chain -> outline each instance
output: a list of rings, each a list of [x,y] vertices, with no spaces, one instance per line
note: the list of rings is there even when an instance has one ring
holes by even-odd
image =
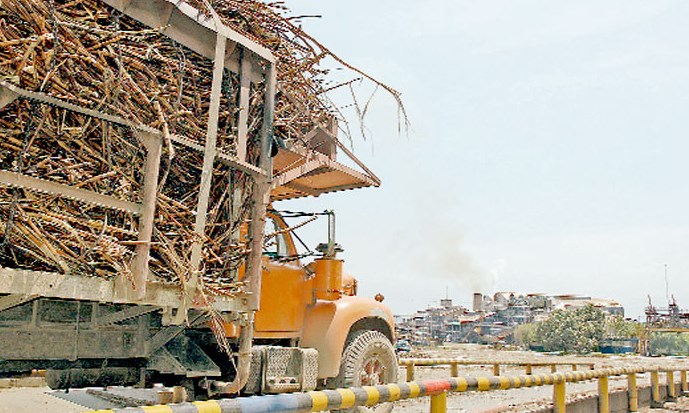
[[[113,102],[117,103],[116,102],[119,97],[119,94],[122,87],[123,75],[124,70],[123,61],[123,55],[120,35],[121,29],[121,22],[122,12],[116,10],[114,14],[114,19],[113,24],[115,32],[115,35],[118,39],[116,43],[118,72],[117,75],[117,80],[116,82],[117,86],[113,95]]]
[[[52,56],[46,77],[46,80],[50,77],[52,72],[56,69],[60,47],[61,46],[60,41],[58,28],[57,13],[55,4],[55,0],[50,0],[49,2],[50,16],[49,20],[52,31],[53,51]],[[43,92],[43,88],[49,84],[45,81],[40,88]]]
[[[60,42],[58,28],[58,24],[56,15],[56,11],[55,0],[50,0],[49,4],[50,8],[50,20],[52,28],[53,42],[54,45],[53,48],[54,49],[53,58],[51,61],[51,70],[54,65],[57,58],[57,52],[60,46]]]
[[[186,56],[182,47],[176,42],[174,42],[175,50],[178,56],[178,71],[179,75],[178,82],[178,91],[177,98],[175,102],[175,110],[178,111],[180,106],[184,88],[184,80],[185,82],[184,74],[186,69],[187,61]],[[174,127],[177,118],[174,118],[173,121],[174,122],[171,126],[174,131]]]

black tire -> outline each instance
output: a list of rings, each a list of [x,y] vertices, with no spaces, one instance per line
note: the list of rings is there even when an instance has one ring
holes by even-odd
[[[347,340],[341,361],[339,374],[333,381],[334,387],[341,388],[371,386],[397,382],[398,374],[398,361],[393,346],[385,335],[377,331],[364,330],[351,333]],[[388,413],[392,411],[393,403],[385,403],[379,405],[368,407],[361,406],[343,410],[337,412],[356,413],[372,412],[379,413]]]

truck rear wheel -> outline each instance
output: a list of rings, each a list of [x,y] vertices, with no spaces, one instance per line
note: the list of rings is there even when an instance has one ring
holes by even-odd
[[[353,333],[348,337],[341,361],[339,374],[334,382],[336,387],[343,388],[367,386],[372,386],[396,382],[398,375],[398,363],[393,346],[385,335],[377,331],[358,331]],[[368,412],[387,413],[393,410],[393,403],[385,403],[370,407],[355,407],[337,412],[358,413]]]

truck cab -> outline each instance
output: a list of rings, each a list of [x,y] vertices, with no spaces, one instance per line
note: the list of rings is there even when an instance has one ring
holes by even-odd
[[[390,310],[380,302],[373,299],[356,295],[356,278],[342,274],[344,261],[336,257],[337,251],[342,249],[334,241],[334,231],[330,231],[328,242],[320,245],[321,255],[306,266],[302,263],[291,231],[282,216],[275,210],[268,214],[267,234],[273,229],[274,239],[268,241],[263,266],[260,307],[256,315],[254,335],[256,342],[274,342],[291,343],[301,348],[315,349],[318,353],[318,378],[322,385],[340,384],[347,373],[341,370],[342,363],[351,361],[342,359],[348,345],[364,331],[375,332],[376,342],[383,346],[366,357],[376,366],[368,366],[368,371],[355,379],[350,377],[353,384],[365,385],[389,382],[396,379],[396,362],[391,344],[394,340],[394,321]],[[334,215],[330,210],[322,214],[328,217],[330,228],[334,229]]]

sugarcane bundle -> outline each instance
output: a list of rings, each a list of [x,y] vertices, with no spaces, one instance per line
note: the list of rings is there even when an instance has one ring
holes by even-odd
[[[25,89],[43,92],[67,102],[125,118],[135,123],[169,131],[202,144],[205,138],[212,63],[167,38],[153,28],[145,27],[96,1],[71,2],[7,1],[0,10],[0,72],[3,78]],[[141,202],[143,157],[145,153],[131,130],[48,105],[20,99],[4,108],[0,126],[0,168],[89,190],[131,202]],[[139,222],[129,213],[89,205],[66,198],[17,188],[3,188],[1,193],[0,252],[3,266],[111,277],[128,274]],[[153,273],[165,280],[180,282],[187,278],[189,248],[198,237],[193,232],[202,155],[190,150],[177,149],[164,154],[150,266]],[[245,248],[231,236],[247,215],[229,209],[244,208],[242,201],[230,206],[227,187],[243,187],[246,200],[251,193],[247,179],[239,172],[220,167],[214,170],[214,183],[204,252],[206,269],[211,278],[225,279],[241,261]],[[226,110],[220,114],[218,148],[231,154],[234,149],[236,111],[230,103],[236,100],[238,77],[228,73],[221,104]],[[260,124],[260,105],[255,105],[250,117],[250,135],[255,135]],[[262,99],[258,90],[253,99]]]
[[[183,137],[202,146],[205,142],[213,63],[162,34],[160,28],[147,27],[97,0],[3,0],[0,4],[0,78],[28,90],[42,92],[59,99]],[[62,109],[21,98],[3,108],[0,120],[0,169],[11,171],[86,189],[131,202],[141,202],[144,152],[133,131]],[[193,232],[203,154],[169,144],[164,149],[150,263],[151,272],[162,279],[182,284],[190,275],[189,257],[192,243],[203,241],[203,277],[212,293],[233,292],[242,285],[234,278],[247,253],[247,246],[238,237],[239,227],[247,222],[252,180],[243,172],[219,164],[213,171],[207,227],[203,240]],[[106,278],[129,273],[139,222],[131,214],[75,201],[68,198],[12,187],[0,187],[0,266],[92,275]],[[324,79],[328,72],[318,65],[327,55],[363,76],[370,77],[341,61],[282,14],[281,4],[239,0],[207,2],[187,1],[203,13],[218,15],[224,23],[270,49],[276,55],[279,86],[275,115],[275,136],[285,141],[297,141],[316,125],[326,124],[339,114],[325,97]],[[218,123],[218,149],[233,156],[236,152],[239,76],[226,70],[222,87],[221,110]],[[262,120],[263,84],[251,88],[248,122],[247,162],[256,163]],[[396,91],[382,85],[398,99]]]

